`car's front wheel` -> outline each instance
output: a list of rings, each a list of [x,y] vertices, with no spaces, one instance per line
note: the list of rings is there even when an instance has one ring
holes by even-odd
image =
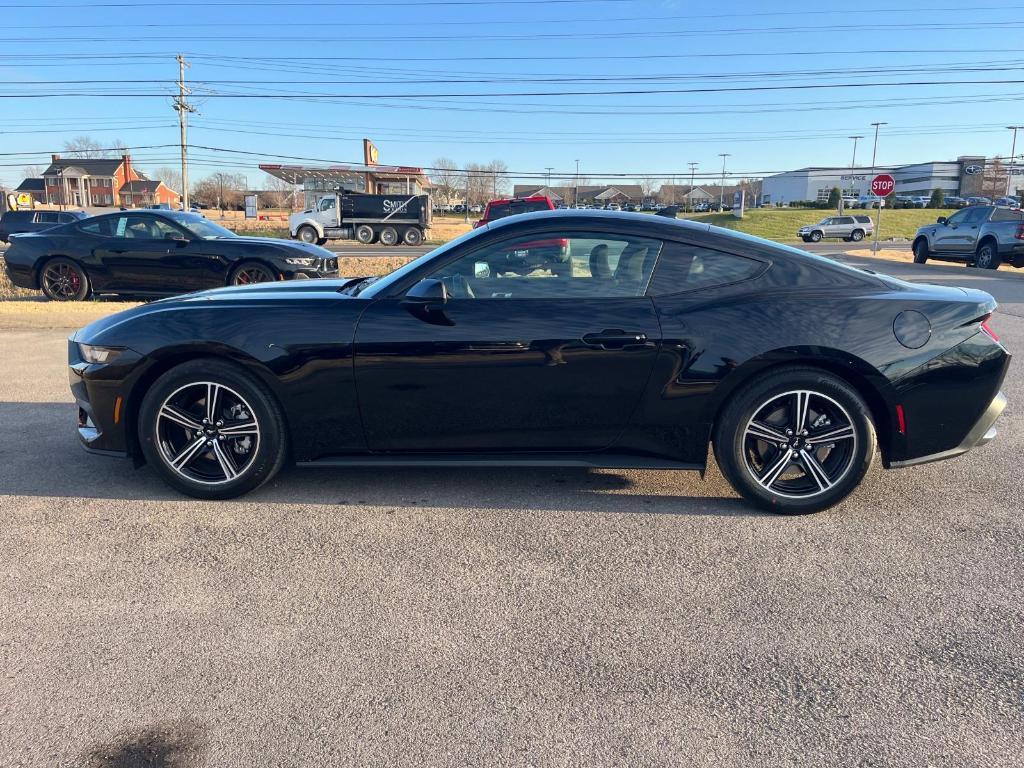
[[[49,299],[56,301],[80,301],[85,299],[90,295],[91,289],[89,278],[83,268],[74,261],[64,258],[55,258],[46,263],[40,276],[40,285],[43,292]]]
[[[315,228],[308,225],[306,225],[299,228],[297,232],[298,239],[308,244],[312,244],[317,243],[320,238]]]
[[[145,457],[169,485],[186,494],[203,499],[227,499],[254,490],[275,475],[283,465],[287,451],[285,430],[280,408],[266,387],[243,369],[221,361],[205,359],[184,363],[163,374],[146,393],[139,412],[138,436]]]
[[[744,386],[728,402],[717,420],[713,440],[715,455],[722,472],[736,491],[755,505],[780,514],[807,514],[831,507],[850,494],[870,468],[877,440],[867,405],[850,385],[825,371],[813,368],[797,367],[774,371]]]
[[[823,238],[823,233],[819,231],[815,231],[810,234],[810,240],[813,242],[818,242]]]
[[[914,263],[921,264],[926,263],[929,257],[929,250],[927,242],[924,240],[920,240],[913,246]]]
[[[248,262],[240,265],[236,268],[232,274],[230,282],[234,285],[245,285],[266,282],[270,282],[275,280],[275,275],[269,268],[262,264],[253,262]]]

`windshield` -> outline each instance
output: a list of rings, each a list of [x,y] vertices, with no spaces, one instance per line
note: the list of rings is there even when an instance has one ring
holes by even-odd
[[[238,237],[235,233],[196,214],[186,214],[173,217],[176,222],[201,239],[210,239],[231,238]]]
[[[454,248],[485,231],[486,227],[472,230],[449,242],[423,255],[367,286],[357,294],[365,298],[371,298],[376,296],[385,295],[390,285],[401,280],[424,264]]]

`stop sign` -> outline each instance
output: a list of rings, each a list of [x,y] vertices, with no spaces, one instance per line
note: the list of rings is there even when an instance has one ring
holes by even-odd
[[[879,174],[871,181],[871,191],[873,195],[880,197],[886,197],[894,191],[895,187],[895,181],[892,175],[886,174]]]

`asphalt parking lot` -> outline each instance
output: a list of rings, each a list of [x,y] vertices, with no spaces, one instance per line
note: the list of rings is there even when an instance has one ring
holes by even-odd
[[[1016,357],[1004,389],[1009,399],[995,443],[952,461],[898,471],[872,470],[861,489],[835,510],[803,518],[772,517],[744,507],[713,467],[704,482],[694,474],[649,471],[497,470],[292,471],[237,502],[205,503],[176,496],[148,470],[80,451],[65,371],[66,331],[0,330],[7,365],[0,389],[0,766],[484,765],[929,766],[1018,766],[1024,750],[1024,495],[1019,466],[1024,443],[1024,272],[890,263],[884,270],[911,279],[983,288],[1002,303],[993,326]],[[879,261],[850,259],[879,270]]]

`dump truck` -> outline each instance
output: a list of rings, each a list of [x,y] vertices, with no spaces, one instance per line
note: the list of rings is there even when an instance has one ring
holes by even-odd
[[[289,216],[289,228],[291,237],[310,243],[322,244],[331,239],[353,239],[365,244],[376,242],[389,246],[401,244],[421,245],[431,222],[431,209],[428,195],[376,195],[342,190],[320,197],[314,207]]]

